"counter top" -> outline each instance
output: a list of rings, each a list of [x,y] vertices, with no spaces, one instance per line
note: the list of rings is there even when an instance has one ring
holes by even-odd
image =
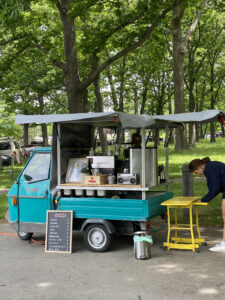
[[[140,184],[138,185],[117,184],[113,184],[95,185],[87,185],[80,183],[74,183],[70,182],[72,183],[65,183],[61,184],[58,186],[57,187],[58,190],[63,189],[71,189],[94,190],[113,190],[132,191],[140,191],[145,192],[149,191],[150,187],[142,187]]]
[[[196,202],[202,198],[198,196],[192,197],[186,197],[182,196],[180,197],[175,197],[162,203],[161,204],[161,205],[168,206],[184,207],[188,206],[192,204],[195,205],[199,205],[199,206],[203,205],[204,206],[209,204],[205,202]]]

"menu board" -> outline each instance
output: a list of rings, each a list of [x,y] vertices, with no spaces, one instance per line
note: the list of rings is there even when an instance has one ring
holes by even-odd
[[[47,213],[46,233],[45,244],[45,251],[47,252],[68,253],[72,253],[72,239],[73,217],[73,211],[52,210],[48,210]]]

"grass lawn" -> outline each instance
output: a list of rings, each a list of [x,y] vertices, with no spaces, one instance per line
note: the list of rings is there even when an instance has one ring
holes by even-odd
[[[24,166],[25,162],[19,165],[14,165],[13,168],[10,166],[5,166],[1,169],[0,170],[0,189],[7,189],[11,187],[15,180],[17,178]],[[1,193],[0,196],[0,222],[3,218],[4,219],[6,211],[7,211],[8,207],[7,193]],[[11,174],[12,172],[12,176]]]
[[[225,163],[225,157],[224,153],[225,147],[225,139],[219,137],[214,144],[210,144],[208,139],[203,140],[198,143],[196,147],[189,150],[184,151],[180,153],[176,153],[173,149],[175,145],[170,145],[169,156],[169,175],[170,179],[181,178],[182,174],[181,169],[183,164],[187,164],[193,159],[198,158],[202,158],[208,156],[213,160],[217,160]],[[199,217],[200,225],[212,225],[219,226],[223,225],[221,214],[221,195],[219,195],[214,199],[213,199],[207,207],[199,207]],[[15,165],[13,168],[13,180],[10,176],[11,167],[4,167],[0,172],[0,189],[6,188],[10,188],[14,181],[21,171],[24,164],[20,165]],[[196,180],[194,183],[194,195],[202,197],[206,194],[208,190],[205,180],[201,181]],[[4,218],[8,205],[7,200],[6,193],[0,195],[0,220]],[[169,190],[173,192],[174,196],[178,196],[182,195],[182,182],[178,182],[175,181],[169,185]],[[159,164],[165,164],[165,150],[162,144],[158,149],[158,156]],[[178,217],[182,217],[186,222],[187,217],[183,216],[182,212],[178,213]],[[147,145],[152,147],[152,142]]]
[[[204,157],[209,156],[211,160],[221,161],[221,162],[225,163],[225,139],[221,138],[217,138],[215,143],[209,143],[209,139],[205,139],[198,143],[196,147],[178,153],[174,151],[174,145],[169,145],[169,178],[178,178],[182,176],[181,169],[183,164],[188,164],[191,160],[196,158],[200,158],[200,159]],[[165,164],[165,150],[161,145],[158,149],[158,154],[159,164]],[[151,146],[151,144],[148,145]]]
[[[8,204],[7,200],[6,193],[2,194],[0,194],[0,224],[2,219],[3,222],[7,209],[8,209]]]

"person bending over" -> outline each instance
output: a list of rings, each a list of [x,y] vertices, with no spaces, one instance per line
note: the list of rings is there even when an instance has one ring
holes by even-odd
[[[220,243],[209,249],[211,251],[225,251],[225,164],[221,162],[217,161],[211,161],[209,157],[206,157],[202,159],[195,159],[190,162],[189,167],[190,171],[194,174],[199,175],[205,175],[205,176],[207,180],[208,192],[201,200],[201,202],[208,202],[210,201],[220,193],[222,193],[222,215],[224,224],[223,235],[223,239]]]

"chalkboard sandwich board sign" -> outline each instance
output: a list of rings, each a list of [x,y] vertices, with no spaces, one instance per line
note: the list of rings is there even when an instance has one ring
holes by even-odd
[[[73,211],[52,210],[48,210],[47,213],[46,231],[45,250],[46,252],[63,253],[72,253],[72,239],[73,217]]]

